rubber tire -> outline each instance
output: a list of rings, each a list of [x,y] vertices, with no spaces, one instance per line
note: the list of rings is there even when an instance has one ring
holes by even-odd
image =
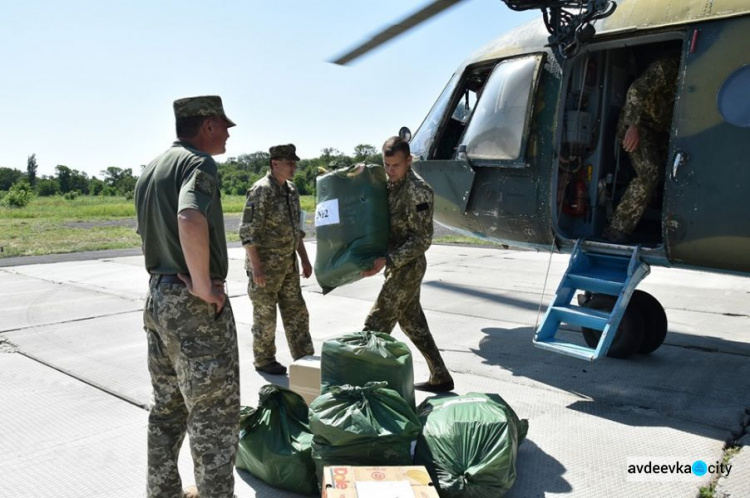
[[[620,322],[618,329],[607,353],[609,358],[626,358],[639,351],[644,336],[644,319],[639,308],[628,306]],[[590,300],[583,304],[584,307],[607,312],[612,310],[616,301],[616,297],[602,294],[595,294]],[[590,348],[597,348],[602,331],[582,327],[582,331],[585,341]]]
[[[630,305],[638,308],[643,316],[645,329],[642,342],[637,352],[640,354],[650,354],[659,348],[665,340],[668,329],[668,320],[664,309],[657,299],[645,291],[635,290],[631,298]]]

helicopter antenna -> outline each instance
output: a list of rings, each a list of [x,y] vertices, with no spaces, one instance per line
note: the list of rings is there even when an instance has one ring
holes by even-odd
[[[579,48],[594,36],[595,30],[593,23],[597,20],[610,16],[615,10],[617,5],[613,0],[502,0],[511,10],[520,11],[532,9],[538,9],[542,10],[545,26],[550,34],[549,41],[549,46],[555,47],[559,57],[564,59],[576,54]]]

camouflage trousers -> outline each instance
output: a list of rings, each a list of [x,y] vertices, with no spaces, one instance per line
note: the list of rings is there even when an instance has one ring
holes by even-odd
[[[665,167],[667,153],[668,135],[644,128],[640,134],[639,147],[634,151],[629,153],[629,157],[637,175],[629,184],[616,209],[611,222],[613,228],[625,234],[631,234],[639,223],[659,183],[661,172]]]
[[[451,380],[451,376],[442,358],[429,329],[420,301],[420,289],[422,280],[426,270],[426,258],[423,256],[399,268],[386,267],[384,284],[365,322],[364,330],[384,332],[390,334],[397,323],[405,334],[419,350],[426,359],[430,372],[430,383],[442,383]]]
[[[276,361],[275,335],[277,319],[277,305],[292,358],[298,359],[315,353],[309,329],[309,314],[302,293],[296,255],[290,257],[278,258],[270,258],[263,262],[266,281],[265,287],[259,287],[253,281],[252,273],[249,272],[248,294],[253,304],[253,324],[252,328],[253,340],[254,366],[260,367]]]
[[[190,448],[194,463],[196,484],[202,498],[234,496],[234,465],[238,442],[238,427],[240,404],[238,350],[235,323],[229,299],[219,315],[215,315],[215,305],[209,304],[190,294],[184,285],[153,282],[150,286],[143,314],[148,343],[148,363],[153,389],[154,403],[150,411],[148,425],[148,462],[147,497],[173,498],[182,496],[182,485],[177,466],[178,457],[186,431],[190,437]]]

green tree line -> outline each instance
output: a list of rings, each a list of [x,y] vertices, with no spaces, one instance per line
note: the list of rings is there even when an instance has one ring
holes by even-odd
[[[54,175],[37,176],[38,165],[35,153],[28,157],[26,171],[7,167],[0,167],[0,198],[4,204],[19,207],[25,206],[34,195],[45,196],[62,195],[69,199],[81,195],[123,196],[131,199],[138,176],[134,174],[133,169],[110,166],[101,171],[101,178],[93,176],[65,165],[56,165]],[[361,162],[374,163],[382,163],[382,156],[374,146],[362,144],[355,147],[353,156],[347,155],[334,148],[322,148],[319,158],[299,160],[293,181],[302,195],[315,195],[315,178],[322,171],[344,167]],[[269,153],[261,151],[230,158],[223,162],[217,162],[220,187],[223,194],[230,195],[244,195],[249,187],[269,170],[270,162]]]

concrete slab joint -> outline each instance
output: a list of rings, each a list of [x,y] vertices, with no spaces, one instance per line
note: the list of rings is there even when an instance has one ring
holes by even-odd
[[[498,393],[531,428],[518,450],[517,479],[506,497],[557,496],[596,498],[604,496],[696,496],[700,488],[716,482],[715,496],[745,496],[750,476],[750,419],[746,393],[750,391],[750,343],[746,321],[726,314],[746,313],[750,279],[656,267],[642,287],[661,301],[669,317],[668,342],[656,352],[628,359],[586,363],[533,348],[532,341],[540,301],[547,305],[568,261],[565,255],[466,247],[432,246],[427,255],[429,266],[422,289],[422,302],[436,342],[455,378],[457,395],[472,392]],[[76,498],[114,496],[143,496],[146,464],[146,435],[151,394],[140,300],[148,285],[141,254],[124,257],[98,254],[96,259],[30,265],[28,261],[0,274],[0,354],[0,366],[0,428],[0,496],[54,496]],[[341,287],[323,297],[313,278],[302,282],[316,353],[324,341],[360,328],[382,285],[382,275]],[[288,377],[263,377],[252,368],[252,306],[244,291],[247,284],[242,247],[230,247],[228,284],[238,330],[242,405],[257,406],[258,389],[269,382],[288,385]],[[629,478],[627,458],[665,456],[702,459],[708,464],[728,458],[733,467],[727,479],[709,475],[672,482],[648,482]],[[235,494],[240,498],[292,498],[292,493],[274,489],[244,472],[237,472]],[[179,465],[184,487],[195,482],[188,444],[184,444]],[[279,320],[277,332],[278,360],[288,366],[292,361]],[[426,380],[429,368],[420,353],[412,348],[415,380]],[[579,330],[564,330],[566,340],[583,342]],[[398,326],[393,337],[408,342]],[[65,282],[56,286],[39,276]],[[314,260],[315,243],[307,251]],[[417,404],[428,397],[419,392]]]
[[[19,350],[18,349],[13,343],[8,340],[4,338],[0,337],[0,354],[5,353],[15,353]]]

